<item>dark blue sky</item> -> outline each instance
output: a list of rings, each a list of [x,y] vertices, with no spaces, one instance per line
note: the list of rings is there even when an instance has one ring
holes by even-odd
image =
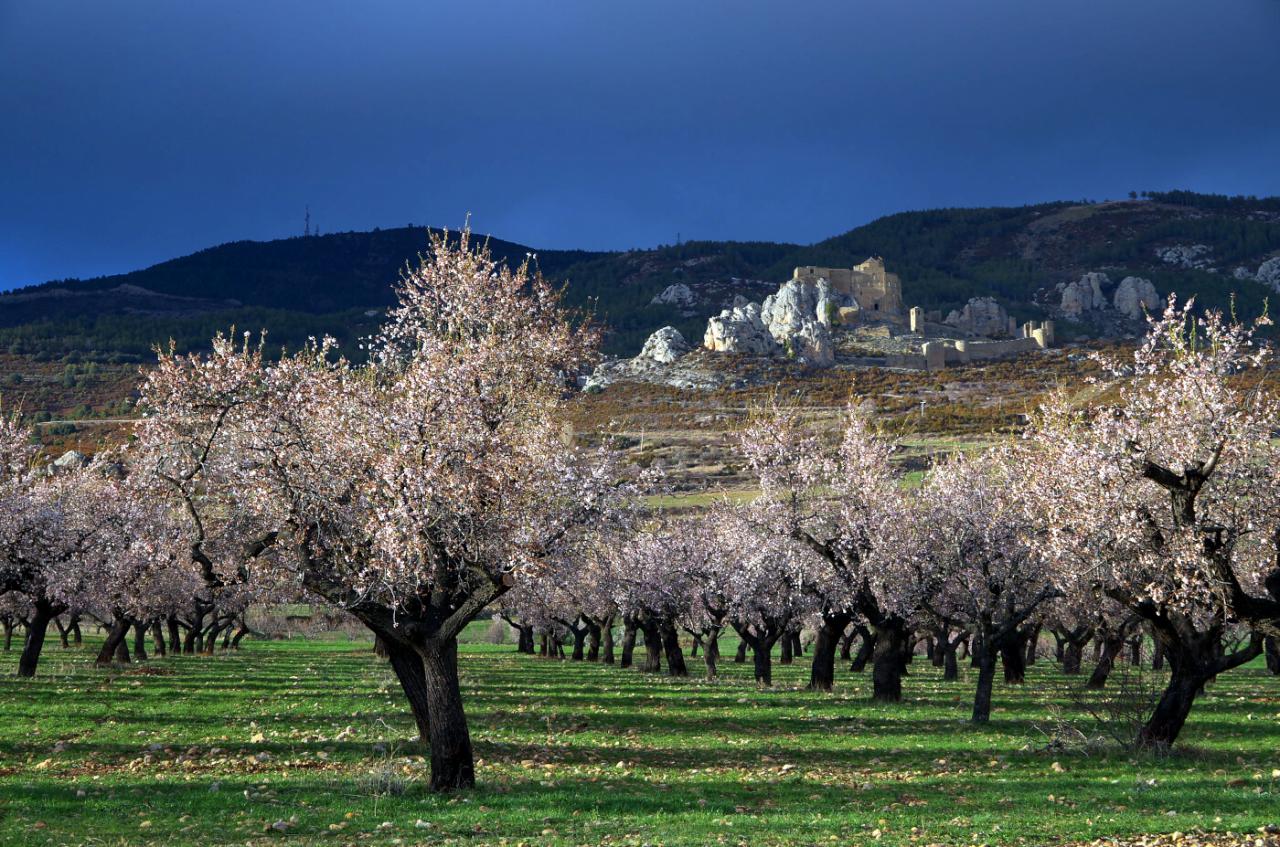
[[[693,238],[769,239],[811,242],[901,209],[1121,196],[1131,189],[1185,187],[1224,193],[1280,194],[1280,0],[829,0],[825,2],[522,0],[480,2],[277,0],[182,2],[0,0],[0,287],[132,269],[228,240],[298,235],[307,203],[323,231],[417,224],[456,225],[471,211],[476,229],[540,247],[626,248]]]

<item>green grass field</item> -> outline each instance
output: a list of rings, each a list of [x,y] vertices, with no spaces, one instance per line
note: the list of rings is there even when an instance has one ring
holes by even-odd
[[[671,680],[630,670],[517,656],[510,645],[466,644],[462,658],[464,690],[477,752],[479,789],[457,796],[428,795],[423,751],[408,741],[413,726],[392,673],[362,642],[249,642],[233,655],[160,659],[121,671],[94,670],[88,646],[68,651],[50,646],[35,681],[14,679],[17,651],[0,656],[0,842],[7,845],[476,844],[1031,844],[1194,829],[1250,831],[1280,819],[1280,682],[1257,663],[1223,677],[1195,709],[1180,751],[1165,758],[1113,749],[1046,749],[1051,703],[1069,708],[1068,683],[1045,659],[1033,666],[1025,686],[997,686],[994,721],[982,730],[967,725],[972,679],[948,684],[920,658],[913,664],[903,705],[887,708],[868,704],[869,678],[842,672],[834,696],[799,691],[808,669],[803,662],[775,669],[776,689],[758,692],[726,644],[722,681]]]

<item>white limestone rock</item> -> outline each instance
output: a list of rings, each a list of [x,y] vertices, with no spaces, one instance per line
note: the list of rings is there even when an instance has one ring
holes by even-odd
[[[813,320],[806,320],[795,334],[789,338],[791,350],[799,361],[817,367],[831,367],[835,361],[834,344],[826,324]]]
[[[1280,291],[1280,257],[1275,257],[1264,262],[1260,265],[1254,277],[1255,280],[1277,291]]]
[[[1114,305],[1117,311],[1131,319],[1141,319],[1147,311],[1158,308],[1161,304],[1161,300],[1153,284],[1145,278],[1129,276],[1122,280],[1116,290],[1114,297]]]
[[[1060,308],[1063,314],[1070,318],[1079,318],[1084,312],[1106,308],[1107,302],[1101,287],[1110,285],[1109,277],[1105,273],[1091,272],[1085,274],[1078,280],[1066,284],[1061,287],[1061,297]]]
[[[696,304],[697,296],[687,284],[678,283],[669,286],[651,300],[652,305],[672,305],[680,307],[690,307]]]
[[[815,283],[793,279],[783,284],[776,293],[766,298],[761,308],[761,318],[775,340],[782,343],[796,334],[809,321],[825,323],[832,299],[829,284],[825,279]]]
[[[990,297],[970,298],[961,310],[952,310],[943,322],[969,334],[996,338],[1008,335],[1010,324],[1009,315],[997,301]]]
[[[691,347],[680,332],[672,326],[666,326],[651,334],[644,344],[639,356],[659,363],[668,364],[673,362],[690,351]]]
[[[1185,269],[1201,269],[1208,268],[1211,264],[1211,248],[1203,243],[1193,245],[1173,245],[1168,247],[1156,248],[1155,255],[1166,264]]]
[[[767,356],[775,355],[779,350],[778,345],[761,318],[761,308],[759,304],[748,302],[739,296],[735,298],[733,307],[722,311],[720,315],[710,318],[705,332],[703,346],[707,349],[719,352],[738,353]]]
[[[48,474],[53,475],[58,475],[74,471],[88,465],[89,461],[88,457],[76,450],[68,450],[56,459],[52,461],[48,468]]]

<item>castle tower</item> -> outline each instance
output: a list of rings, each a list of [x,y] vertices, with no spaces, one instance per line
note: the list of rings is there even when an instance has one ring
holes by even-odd
[[[924,310],[919,306],[910,308],[909,315],[909,326],[911,333],[924,334]]]

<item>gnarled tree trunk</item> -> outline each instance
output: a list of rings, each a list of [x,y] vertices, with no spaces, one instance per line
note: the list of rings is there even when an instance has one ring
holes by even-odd
[[[633,618],[624,618],[623,625],[623,636],[622,640],[620,661],[619,666],[624,669],[632,666],[637,627]]]
[[[95,660],[95,664],[99,666],[110,666],[115,660],[126,664],[129,660],[125,639],[130,629],[130,621],[117,614],[113,619],[105,640]],[[123,647],[123,657],[120,652]]]
[[[876,626],[876,636],[873,657],[873,701],[892,704],[902,700],[902,680],[906,667],[906,652],[909,636],[905,621],[895,616],[886,618]]]
[[[473,787],[475,783],[473,752],[459,686],[457,670],[457,638],[450,637],[442,640],[430,640],[418,646],[425,674],[429,720],[429,736],[431,752],[431,774],[430,787],[432,791],[446,791]]]
[[[689,675],[679,641],[677,629],[674,624],[669,621],[664,621],[660,628],[663,650],[666,657],[669,676],[678,677],[685,677]]]
[[[834,686],[834,672],[837,650],[845,629],[851,621],[852,615],[842,611],[829,611],[824,614],[814,643],[809,684],[807,689],[818,691],[831,691]]]
[[[34,678],[49,624],[53,618],[65,610],[62,606],[42,598],[36,600],[33,605],[33,612],[26,625],[26,637],[23,651],[19,658],[17,677]]]

